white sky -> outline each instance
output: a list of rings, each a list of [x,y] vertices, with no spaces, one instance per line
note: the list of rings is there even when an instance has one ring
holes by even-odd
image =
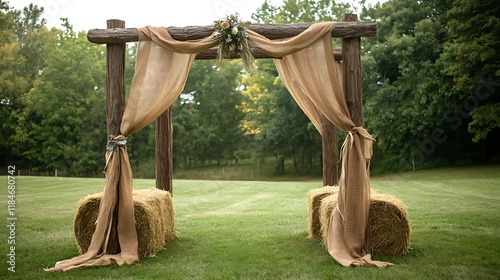
[[[44,17],[48,20],[48,27],[61,27],[60,17],[66,17],[73,26],[75,31],[86,31],[97,28],[106,28],[106,19],[117,19],[124,20],[127,27],[162,26],[197,26],[212,25],[214,21],[228,14],[238,12],[241,19],[251,21],[250,17],[262,4],[265,0],[179,0],[175,1],[155,0],[34,0],[7,0],[9,5],[17,9],[21,9],[32,3],[44,7],[45,11]],[[281,4],[283,0],[269,0],[275,5]]]
[[[11,7],[21,9],[32,3],[45,8],[44,18],[48,21],[48,27],[61,27],[60,17],[69,18],[69,23],[73,25],[75,31],[86,31],[97,28],[106,28],[106,19],[117,19],[124,20],[127,27],[162,26],[199,26],[212,25],[213,21],[221,18],[228,14],[238,12],[242,20],[251,22],[251,16],[262,4],[265,0],[178,0],[174,1],[158,0],[6,0]],[[268,0],[274,5],[280,5],[284,0]],[[372,0],[366,2],[378,2]]]

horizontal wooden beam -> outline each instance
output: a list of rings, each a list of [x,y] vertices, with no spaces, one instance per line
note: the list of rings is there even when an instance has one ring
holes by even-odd
[[[135,42],[139,41],[137,28],[114,28],[112,29],[92,29],[87,32],[87,37],[90,42],[101,44]],[[296,36],[308,28],[313,23],[299,23],[295,24],[256,24],[250,25],[246,27],[270,39],[281,39]],[[376,22],[337,22],[331,32],[332,37],[340,37],[344,38],[353,37],[375,37],[377,29]],[[166,27],[172,38],[181,41],[194,40],[204,38],[210,35],[214,32],[213,26],[189,26],[185,27]]]
[[[216,59],[217,57],[217,48],[213,48],[208,50],[207,50],[197,54],[196,58],[197,60],[201,60]],[[253,51],[254,58],[260,59],[267,58],[280,58],[278,57],[272,57],[257,50]],[[335,59],[335,60],[339,61],[342,60],[342,51],[341,47],[335,47],[333,51]],[[229,59],[237,59],[241,57],[238,53],[234,53],[230,55]]]

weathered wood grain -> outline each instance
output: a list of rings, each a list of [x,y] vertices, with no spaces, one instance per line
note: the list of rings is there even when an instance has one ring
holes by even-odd
[[[87,37],[90,42],[101,44],[119,43],[134,42],[138,41],[138,32],[136,28],[113,28],[111,29],[92,29],[87,32]],[[246,27],[270,39],[278,39],[292,37],[297,35],[308,28],[313,23],[300,23],[296,24],[258,24],[250,25]],[[345,38],[350,37],[376,37],[377,26],[375,22],[337,22],[332,30],[332,36]],[[182,41],[200,39],[208,36],[214,32],[213,26],[187,26],[185,27],[166,27],[169,33],[174,39]]]

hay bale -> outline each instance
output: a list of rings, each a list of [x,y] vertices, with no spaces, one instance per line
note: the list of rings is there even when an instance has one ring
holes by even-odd
[[[308,208],[309,216],[309,238],[317,238],[321,237],[321,233],[320,228],[321,230],[320,215],[319,210],[321,203],[321,201],[324,197],[339,193],[338,192],[338,186],[325,186],[318,189],[313,189],[308,192]]]
[[[369,216],[369,224],[371,232],[371,244],[374,255],[397,256],[402,256],[407,254],[410,249],[409,243],[410,235],[410,229],[408,216],[406,207],[400,199],[394,196],[386,194],[379,194],[372,190],[371,193],[371,200]],[[337,195],[325,196],[321,201],[320,212],[321,233],[323,242],[326,246],[330,217],[337,200]]]
[[[321,200],[321,204],[319,209],[320,221],[320,231],[323,243],[323,244],[327,245],[327,240],[329,225],[331,214],[335,205],[337,201],[337,194],[333,195],[330,195],[325,197]]]
[[[392,256],[402,256],[407,254],[410,249],[410,228],[408,215],[406,207],[400,199],[392,195],[373,193],[372,191],[371,198],[371,206],[369,216],[369,221],[371,233],[371,239],[373,254]]]
[[[175,236],[174,217],[174,213],[172,197],[170,193],[166,191],[154,188],[139,190],[133,190],[134,211],[138,241],[138,253],[140,258],[154,256],[156,253],[164,248],[165,244],[173,240]],[[78,249],[81,254],[85,253],[90,245],[92,236],[95,230],[100,201],[103,193],[97,193],[86,197],[80,201],[79,207],[74,222],[74,231],[77,242]]]

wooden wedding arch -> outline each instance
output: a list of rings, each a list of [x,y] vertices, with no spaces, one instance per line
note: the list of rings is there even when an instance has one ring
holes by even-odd
[[[250,25],[247,32],[252,33],[253,42],[295,37],[303,32],[323,35],[322,40],[316,40],[319,51],[314,51],[314,63],[309,63],[311,51],[297,58],[302,64],[306,73],[285,74],[287,88],[292,83],[301,83],[290,92],[301,86],[300,91],[309,91],[308,99],[316,92],[329,98],[316,98],[315,106],[324,108],[321,123],[323,150],[323,185],[339,185],[339,198],[331,215],[328,236],[328,252],[342,265],[368,265],[382,267],[392,264],[371,260],[369,244],[368,213],[370,205],[369,181],[365,161],[370,159],[373,139],[363,127],[364,121],[363,112],[360,37],[376,37],[376,22],[358,22],[356,14],[344,14],[341,22],[262,25]],[[143,104],[138,97],[143,91],[132,91],[134,99],[125,107],[125,61],[126,43],[139,41],[139,28],[125,28],[125,22],[120,20],[107,20],[107,29],[90,29],[87,35],[89,42],[107,45],[107,133],[110,139],[106,148],[106,183],[102,196],[96,226],[88,251],[80,256],[58,262],[47,271],[64,271],[86,266],[107,265],[112,263],[131,264],[139,261],[137,236],[135,225],[132,189],[132,173],[125,145],[127,135],[139,130],[144,125],[156,118],[156,187],[172,193],[172,177],[173,173],[172,156],[172,119],[170,87],[175,88],[172,92],[176,94],[182,90],[179,80],[184,80],[195,55],[188,53],[189,59],[178,59],[184,64],[181,71],[171,68],[169,73],[183,73],[182,77],[173,75],[149,75],[151,84],[157,85],[156,81],[165,80],[169,83],[148,90],[146,95],[156,102],[161,100],[153,98],[165,98],[164,107],[158,105],[148,119],[130,120],[130,114],[136,114],[135,105]],[[155,28],[175,41],[190,41],[209,37],[215,31],[212,26],[175,28]],[[346,143],[342,150],[342,174],[338,176],[338,151],[335,126],[330,119],[346,132]],[[290,52],[272,52],[269,48],[276,46],[266,43],[262,51],[284,57],[283,61],[262,53],[254,52],[255,58],[273,58],[283,71],[283,64],[290,61]],[[217,57],[217,49],[207,49],[196,54],[196,59],[213,59]],[[332,64],[329,60],[342,60],[343,81],[338,80],[337,68],[319,66]],[[342,37],[342,49],[331,50],[331,37]],[[151,48],[139,49],[138,58],[141,50],[165,52],[169,47],[154,45],[146,42]],[[156,59],[153,64],[163,66],[167,64],[155,63],[173,57],[156,54],[150,57]],[[145,74],[144,63],[140,63],[133,80]],[[333,83],[315,80],[315,76],[328,77]],[[152,73],[163,73],[163,68],[153,68]],[[125,123],[124,131],[120,131],[120,126]],[[175,53],[168,49],[168,54]],[[342,82],[343,89],[339,88]],[[142,111],[141,118],[145,115]]]
[[[107,45],[107,135],[119,135],[122,118],[125,106],[125,54],[127,42],[136,42],[140,39],[136,28],[125,28],[125,21],[110,18],[107,22],[107,29],[90,29],[87,34],[89,42]],[[343,67],[343,88],[347,104],[352,120],[356,126],[364,126],[362,95],[362,83],[360,41],[360,37],[375,37],[377,29],[376,22],[359,22],[356,14],[343,14],[340,22],[337,22],[331,32],[332,37],[342,38],[342,48],[334,48],[334,60],[341,60]],[[155,166],[156,187],[173,193],[172,132],[172,111],[170,107],[156,120],[155,143]],[[336,128],[329,120],[323,117],[322,122],[323,127],[322,142],[323,166],[323,185],[338,185],[338,152]],[[302,23],[298,24],[254,24],[246,27],[270,39],[278,39],[296,36],[309,27],[312,23]],[[214,32],[214,28],[210,26],[190,26],[186,27],[166,27],[173,39],[181,41],[194,40],[206,37]],[[214,48],[197,54],[196,59],[216,59],[218,49]],[[259,51],[254,51],[254,58],[272,58]],[[239,58],[236,54],[231,58]]]

